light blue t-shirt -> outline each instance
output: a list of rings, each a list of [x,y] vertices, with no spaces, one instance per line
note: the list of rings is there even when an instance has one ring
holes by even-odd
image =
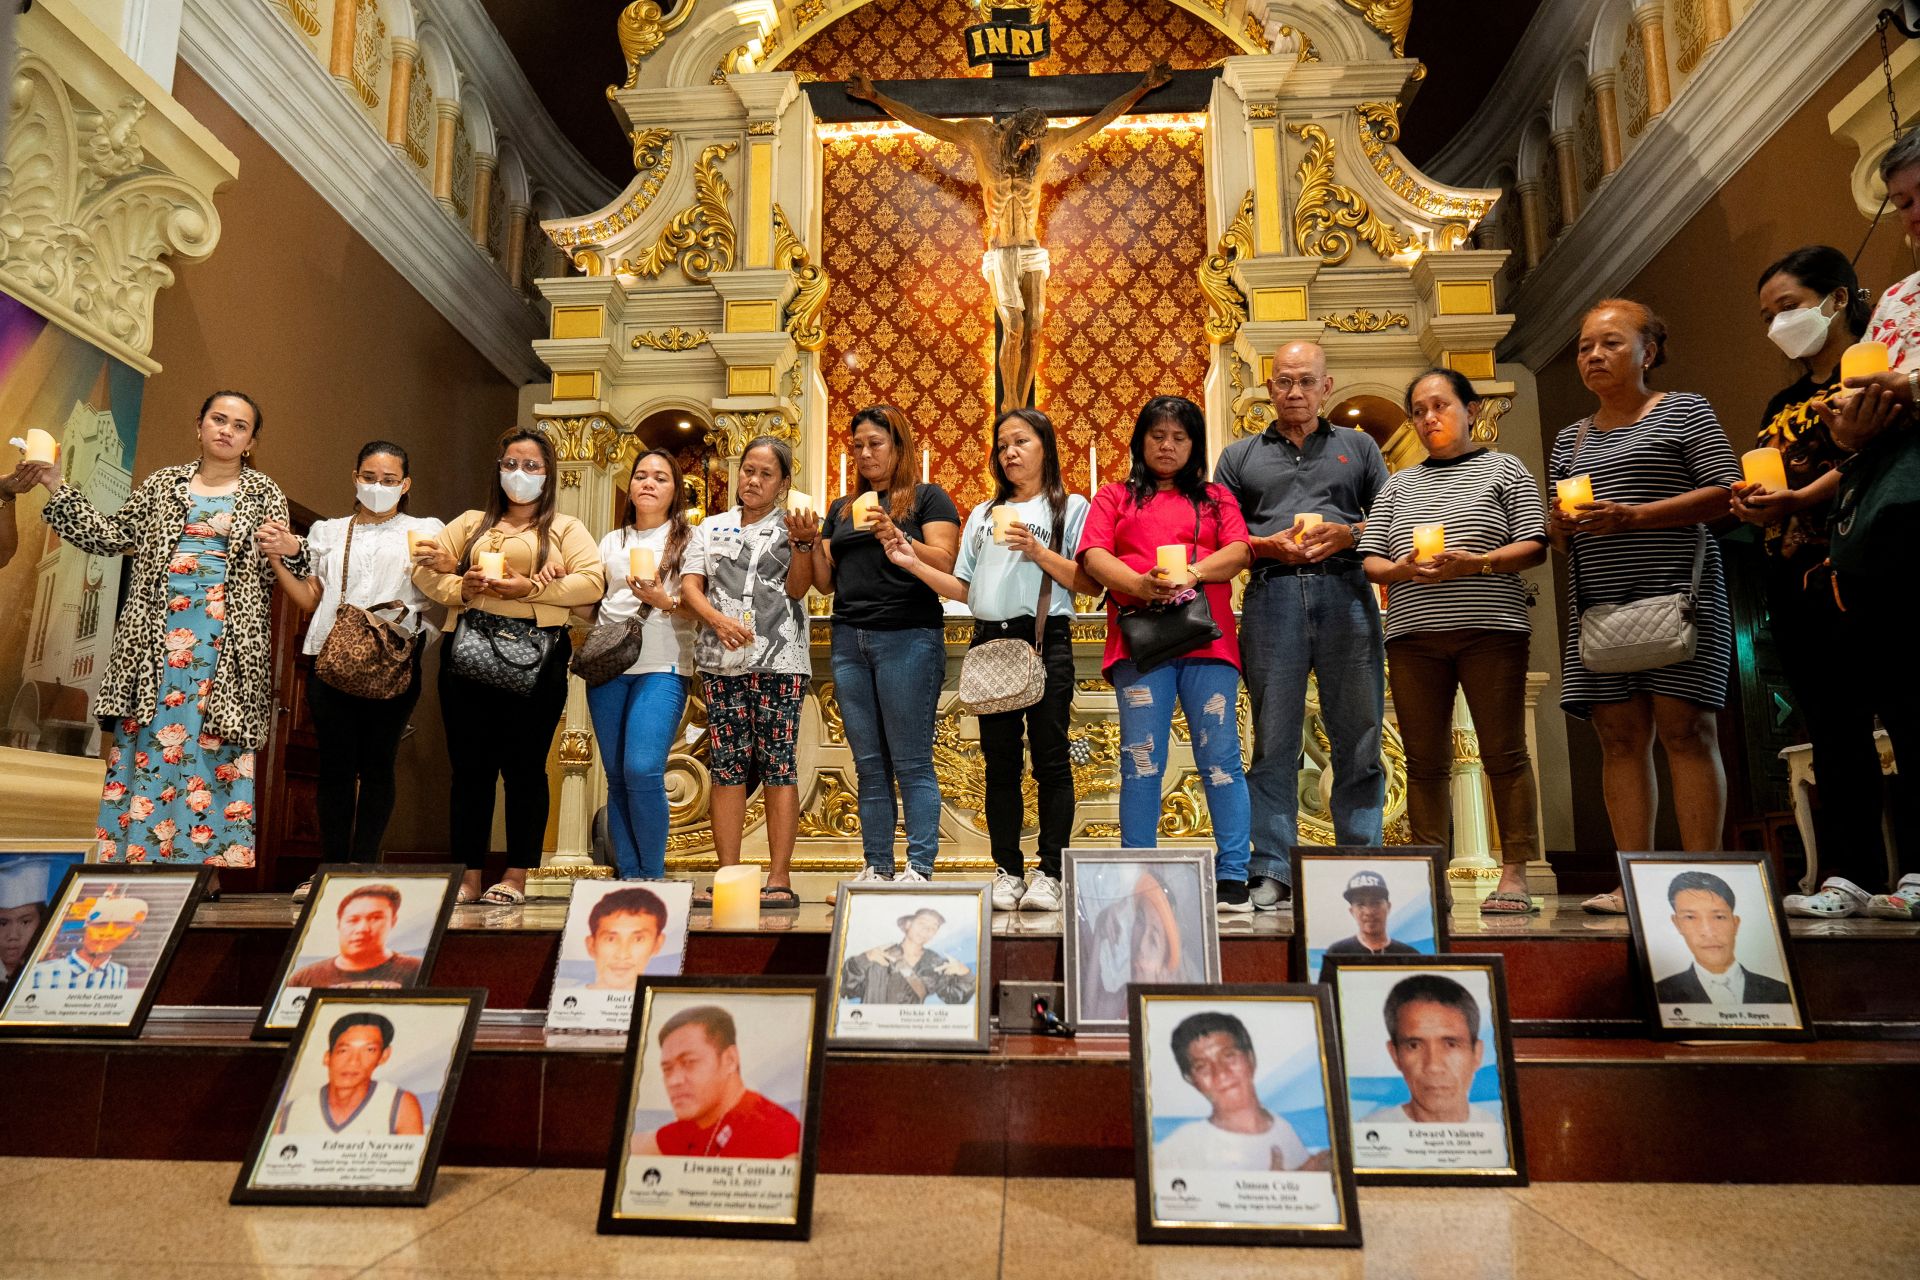
[[[1034,562],[993,540],[987,502],[974,506],[963,529],[953,575],[969,584],[968,605],[973,617],[987,622],[1033,615],[1042,586],[1043,570]],[[1041,542],[1051,545],[1053,514],[1049,500],[1043,495],[1021,502],[1007,503]],[[1058,549],[1063,556],[1074,559],[1090,507],[1087,499],[1077,494],[1067,495],[1065,531]],[[1075,611],[1073,593],[1056,582],[1049,606],[1050,615],[1072,617]]]

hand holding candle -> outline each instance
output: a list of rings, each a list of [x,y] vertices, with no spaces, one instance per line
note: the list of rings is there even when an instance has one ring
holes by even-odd
[[[652,547],[636,546],[629,549],[629,574],[631,578],[643,582],[656,580],[658,574],[658,554]]]
[[[713,902],[713,928],[732,930],[753,930],[760,926],[760,873],[759,868],[745,865],[721,866],[715,873],[712,890]]]
[[[1299,542],[1304,534],[1323,523],[1323,517],[1316,513],[1298,513],[1289,534],[1294,542]]]
[[[1840,364],[1840,377],[1843,382],[1849,379],[1868,376],[1888,370],[1891,366],[1890,350],[1886,344],[1879,342],[1860,342],[1852,345],[1843,353]]]
[[[875,521],[879,512],[879,501],[877,493],[872,490],[866,490],[858,495],[852,502],[852,516],[855,529],[863,530],[869,528]]]
[[[993,540],[996,544],[1005,545],[1010,528],[1019,521],[1018,511],[1010,504],[1004,502],[994,505],[991,511],[992,533]]]
[[[475,554],[474,563],[488,580],[497,581],[505,578],[505,556],[503,551],[483,551]]]
[[[786,506],[789,513],[797,515],[809,512],[815,509],[812,498],[805,492],[790,488],[787,493]]]
[[[1414,549],[1416,561],[1430,560],[1439,555],[1445,550],[1444,525],[1439,523],[1415,525],[1413,532]]]

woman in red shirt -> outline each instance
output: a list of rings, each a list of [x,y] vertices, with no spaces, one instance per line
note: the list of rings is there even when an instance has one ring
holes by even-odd
[[[1250,809],[1238,733],[1240,658],[1230,581],[1250,563],[1250,539],[1240,508],[1226,488],[1206,482],[1203,412],[1191,400],[1167,396],[1149,400],[1136,421],[1131,442],[1132,470],[1127,482],[1104,486],[1095,497],[1078,552],[1089,574],[1108,589],[1108,631],[1102,670],[1116,689],[1122,748],[1120,801],[1121,841],[1126,848],[1154,847],[1161,813],[1161,786],[1176,699],[1187,715],[1195,764],[1203,781],[1216,839],[1216,888],[1220,911],[1251,912],[1247,883],[1250,848]],[[1203,591],[1219,637],[1142,671],[1129,652],[1118,620],[1121,608],[1187,602],[1196,588]],[[1191,580],[1177,580],[1156,565],[1160,546],[1184,546]]]

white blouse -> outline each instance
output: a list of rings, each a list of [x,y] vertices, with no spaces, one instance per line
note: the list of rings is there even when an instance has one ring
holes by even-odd
[[[399,513],[381,523],[356,525],[353,530],[350,566],[351,580],[342,587],[341,572],[350,516],[319,521],[310,527],[306,540],[323,590],[307,632],[304,653],[318,655],[331,631],[341,601],[364,608],[399,599],[409,608],[406,625],[425,629],[428,645],[439,634],[427,618],[435,606],[414,585],[406,531],[411,530],[424,539],[438,536],[444,525],[436,519]]]
[[[606,575],[606,591],[596,619],[601,623],[626,622],[637,616],[643,604],[628,586],[631,548],[649,547],[663,560],[670,524],[664,523],[644,533],[626,525],[612,530],[600,542],[599,549]],[[695,672],[693,649],[694,628],[691,621],[654,609],[642,624],[642,647],[638,658],[623,674],[671,672],[690,677]],[[679,591],[679,574],[661,582],[670,595]]]

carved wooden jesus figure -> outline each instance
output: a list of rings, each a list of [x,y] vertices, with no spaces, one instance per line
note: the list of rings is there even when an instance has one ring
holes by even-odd
[[[865,74],[849,82],[848,96],[871,103],[897,120],[927,134],[959,146],[971,156],[981,184],[985,209],[987,246],[981,270],[991,286],[1004,333],[997,360],[1002,384],[1000,413],[1028,404],[1036,372],[1044,317],[1045,287],[1050,269],[1048,251],[1039,242],[1038,225],[1043,183],[1054,157],[1090,137],[1131,109],[1144,95],[1172,80],[1170,66],[1161,62],[1146,73],[1139,84],[1075,127],[1050,126],[1043,111],[1031,107],[1002,118],[948,120],[926,114],[880,93]]]

